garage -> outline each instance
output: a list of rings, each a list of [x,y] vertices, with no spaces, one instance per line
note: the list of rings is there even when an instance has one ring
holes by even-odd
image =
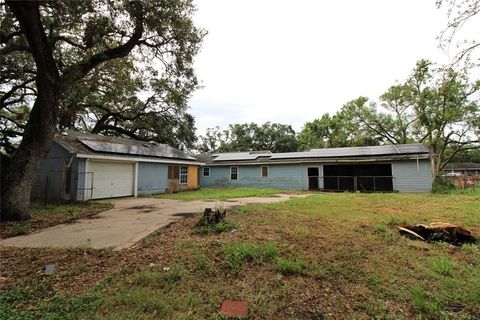
[[[135,168],[134,163],[113,162],[91,161],[89,170],[92,174],[93,182],[92,199],[108,198],[115,197],[134,196],[134,182]]]

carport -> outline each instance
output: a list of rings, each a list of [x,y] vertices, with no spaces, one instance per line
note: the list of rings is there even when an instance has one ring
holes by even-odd
[[[324,188],[325,190],[346,191],[393,191],[393,183],[392,168],[391,164],[337,164],[333,165],[323,165],[323,175]]]

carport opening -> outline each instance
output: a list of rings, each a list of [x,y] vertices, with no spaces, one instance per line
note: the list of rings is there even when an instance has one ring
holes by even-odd
[[[343,191],[362,191],[369,192],[376,191],[389,192],[393,191],[393,181],[391,164],[362,164],[360,165],[324,165],[324,178],[323,176],[325,190]]]

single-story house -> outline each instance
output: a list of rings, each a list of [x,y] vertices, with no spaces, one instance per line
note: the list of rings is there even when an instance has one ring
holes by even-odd
[[[273,153],[266,151],[259,151],[211,154],[198,156],[197,159],[205,163],[201,170],[200,181],[201,186],[216,187],[261,187],[287,189],[314,190],[351,191],[388,191],[411,192],[430,192],[432,188],[431,154],[428,148],[420,144],[405,144],[399,145],[314,149],[303,152]]]
[[[38,171],[32,191],[32,198],[46,200],[64,200],[81,201],[95,199],[130,196],[190,190],[199,188],[199,174],[201,163],[194,158],[179,150],[164,144],[71,131],[67,131],[56,135],[47,156]]]
[[[445,166],[444,171],[445,175],[450,176],[476,176],[480,175],[480,163],[450,163]]]

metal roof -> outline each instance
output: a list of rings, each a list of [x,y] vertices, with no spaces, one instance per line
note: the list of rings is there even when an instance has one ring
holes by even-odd
[[[72,131],[68,131],[64,133],[56,135],[54,140],[72,153],[83,154],[106,154],[122,156],[130,156],[151,157],[184,160],[191,160],[196,161],[196,159],[179,150],[167,145],[154,142],[147,142],[138,140],[107,136],[98,135],[98,134],[83,133]]]
[[[402,144],[400,145],[388,145],[376,146],[354,147],[336,148],[314,149],[302,152],[272,153],[268,152],[247,152],[221,153],[215,154],[211,156],[211,162],[242,161],[260,161],[259,157],[263,161],[298,159],[333,158],[352,158],[378,156],[391,156],[408,155],[421,154],[425,155],[430,153],[429,149],[420,144]]]
[[[273,154],[269,151],[251,151],[249,152],[225,153],[221,153],[212,155],[213,159],[213,161],[220,161],[241,160],[255,160],[260,157],[269,157]]]
[[[305,152],[277,153],[272,155],[271,159],[309,158],[324,158],[347,157],[360,157],[367,156],[390,155],[413,154],[429,153],[429,150],[421,144],[404,144],[400,145],[391,145],[375,146],[355,147],[335,148],[315,149]]]

